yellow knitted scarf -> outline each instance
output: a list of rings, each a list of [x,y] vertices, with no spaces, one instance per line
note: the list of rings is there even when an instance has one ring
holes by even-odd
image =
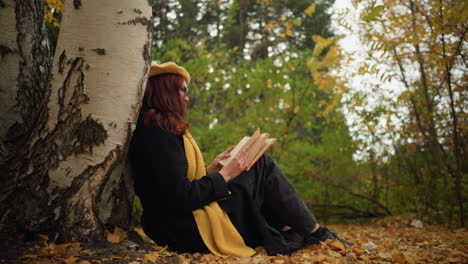
[[[252,248],[246,246],[243,239],[231,222],[227,214],[221,209],[216,201],[214,201],[207,205],[206,205],[199,209],[193,211],[196,223],[200,234],[207,248],[215,255],[229,255],[239,257],[249,257],[256,253]],[[191,181],[202,178],[206,175],[205,165],[200,151],[195,141],[188,131],[183,137],[185,152],[188,164],[187,178]]]

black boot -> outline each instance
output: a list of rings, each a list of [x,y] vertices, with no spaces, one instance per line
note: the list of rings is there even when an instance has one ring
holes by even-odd
[[[337,234],[330,231],[328,228],[320,226],[315,232],[311,233],[304,238],[304,246],[306,247],[311,245],[318,244],[322,241],[325,241],[329,239],[333,240],[337,240],[349,246],[353,246],[354,244],[343,239],[339,238]]]

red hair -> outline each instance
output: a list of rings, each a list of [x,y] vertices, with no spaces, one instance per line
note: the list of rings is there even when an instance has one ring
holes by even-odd
[[[185,104],[184,99],[180,94],[180,90],[184,90],[184,78],[175,74],[163,74],[152,77],[148,79],[146,88],[142,103],[141,114],[143,117],[143,126],[149,128],[157,126],[171,133],[178,135],[184,135],[190,124],[183,119],[185,112]]]

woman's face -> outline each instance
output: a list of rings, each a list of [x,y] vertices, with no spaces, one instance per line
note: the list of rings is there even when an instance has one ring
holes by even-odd
[[[179,90],[180,95],[183,99],[183,102],[186,103],[189,101],[188,94],[188,89],[186,81],[184,79],[183,84],[182,88],[183,86],[183,88]]]

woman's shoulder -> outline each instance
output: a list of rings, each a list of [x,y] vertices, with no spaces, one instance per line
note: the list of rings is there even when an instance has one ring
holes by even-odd
[[[149,127],[145,127],[142,125],[137,127],[134,133],[134,136],[143,139],[143,142],[148,143],[153,143],[172,144],[176,143],[178,144],[183,143],[182,138],[182,137],[174,134],[165,130],[158,126]]]

